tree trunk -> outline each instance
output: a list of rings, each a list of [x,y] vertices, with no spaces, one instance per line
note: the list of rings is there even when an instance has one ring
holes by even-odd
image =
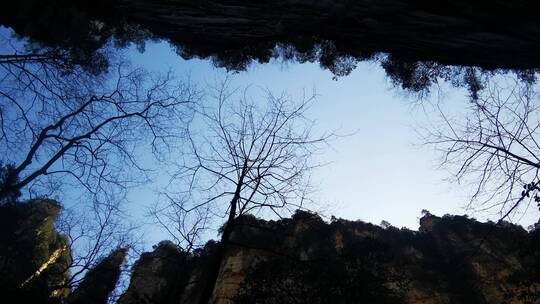
[[[230,236],[232,233],[234,225],[234,221],[231,223],[227,222],[217,249],[216,255],[214,258],[207,280],[199,301],[199,304],[210,304],[212,299],[213,294],[219,275],[221,268],[221,264],[225,256],[227,249],[229,241]]]
[[[240,182],[237,187],[235,194],[230,203],[230,207],[228,219],[224,227],[220,242],[218,245],[217,251],[208,275],[207,280],[204,285],[205,286],[199,300],[199,304],[209,304],[211,300],[220,273],[221,265],[226,253],[230,238],[234,229],[236,218],[236,209],[238,201],[240,197],[240,191],[243,178],[243,174]]]

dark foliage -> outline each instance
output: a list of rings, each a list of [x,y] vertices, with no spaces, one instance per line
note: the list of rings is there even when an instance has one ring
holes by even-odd
[[[144,49],[144,40],[150,38],[149,33],[127,24],[111,5],[111,1],[46,0],[27,0],[10,2],[9,9],[3,9],[0,13],[0,24],[13,29],[20,38],[29,38],[30,42],[26,46],[27,54],[18,54],[18,61],[32,61],[39,60],[53,63],[62,69],[69,70],[76,66],[80,66],[92,74],[99,74],[107,70],[109,59],[105,45],[111,42],[117,47],[124,47],[130,43],[136,43],[140,49]]]
[[[115,287],[119,278],[121,266],[127,253],[127,249],[117,249],[97,263],[89,267],[84,278],[73,292],[70,270],[73,260],[69,239],[57,231],[55,224],[62,208],[56,201],[44,199],[38,199],[22,202],[11,202],[0,206],[0,291],[5,299],[14,299],[23,303],[45,303],[49,304],[60,303],[107,303],[108,296]]]
[[[14,186],[19,182],[14,166],[9,164],[4,166],[0,164],[0,206],[10,203],[15,203],[19,197],[20,197],[21,193],[19,188]]]

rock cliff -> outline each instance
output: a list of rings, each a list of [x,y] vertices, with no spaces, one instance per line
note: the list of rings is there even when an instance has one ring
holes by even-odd
[[[0,13],[0,24],[13,29],[16,33],[48,47],[70,50],[70,62],[99,66],[92,68],[99,70],[107,59],[94,54],[111,40],[115,46],[125,46],[134,41],[142,51],[148,38],[169,41],[181,57],[211,59],[216,65],[235,70],[243,70],[252,62],[268,62],[274,58],[304,62],[319,62],[322,68],[328,69],[337,76],[348,75],[360,60],[379,61],[393,81],[407,89],[421,90],[439,78],[450,80],[454,85],[465,81],[470,87],[481,69],[514,69],[520,77],[527,80],[534,78],[532,72],[540,68],[540,39],[540,24],[536,13],[540,7],[538,2],[527,0],[504,1],[500,0],[442,0],[437,2],[422,0],[335,0],[285,0],[275,1],[207,0],[203,1],[183,0],[117,0],[113,1],[65,0],[23,0],[9,3]],[[474,72],[463,67],[477,67]]]
[[[71,255],[69,250],[67,238],[56,231],[54,224],[58,217],[61,209],[60,205],[52,200],[32,200],[27,202],[14,204],[9,203],[0,206],[0,290],[6,299],[17,299],[22,303],[59,303],[70,291],[66,288],[60,288],[68,279],[67,269],[71,262]]]
[[[275,221],[265,221],[248,215],[239,219],[220,267],[219,279],[213,293],[214,303],[263,303],[424,303],[442,304],[461,303],[540,303],[540,230],[529,232],[518,226],[507,223],[481,223],[463,216],[435,216],[427,213],[420,220],[420,230],[414,231],[385,225],[385,228],[363,222],[338,219],[326,222],[316,215],[305,212],[296,212],[293,217]],[[1,291],[8,298],[31,303],[104,303],[117,282],[126,249],[117,249],[88,272],[77,289],[59,288],[68,278],[67,268],[71,260],[67,240],[55,230],[54,223],[61,208],[59,204],[51,200],[37,200],[0,206],[0,251]],[[151,303],[197,303],[216,252],[217,244],[213,241],[190,253],[186,253],[169,241],[163,241],[150,252],[144,253],[134,265],[129,287],[119,299],[118,304]]]
[[[127,251],[121,248],[112,251],[109,255],[97,260],[95,265],[88,268],[84,277],[74,290],[73,283],[70,273],[73,260],[69,238],[58,231],[55,226],[62,208],[58,202],[48,199],[35,199],[27,201],[6,203],[0,206],[0,292],[2,296],[3,303],[41,303],[52,304],[56,303],[83,304],[96,304],[107,303],[109,296],[116,286]]]
[[[291,218],[278,221],[265,221],[246,216],[236,228],[231,245],[221,265],[219,280],[214,292],[215,303],[435,303],[540,303],[540,232],[527,232],[520,227],[510,224],[481,223],[463,216],[450,216],[438,217],[428,214],[421,219],[419,232],[389,227],[385,228],[357,221],[335,220],[328,224],[313,214],[299,212]],[[204,255],[211,256],[212,244],[192,255],[185,255],[171,244],[161,244],[151,253],[145,254],[134,269],[131,284],[120,303],[196,303],[199,284],[204,278],[201,260]],[[153,300],[175,294],[175,301]],[[175,258],[168,265],[172,251]]]

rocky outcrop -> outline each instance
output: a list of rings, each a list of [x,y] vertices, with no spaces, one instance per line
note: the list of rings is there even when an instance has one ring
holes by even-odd
[[[481,223],[463,216],[434,216],[428,213],[421,218],[419,231],[395,228],[387,224],[382,227],[358,221],[335,219],[328,223],[316,215],[298,211],[292,218],[275,221],[264,221],[247,215],[238,220],[221,264],[218,280],[213,293],[213,303],[267,303],[415,303],[451,304],[456,303],[540,303],[540,230],[529,232],[518,226],[507,223]],[[22,203],[7,204],[0,207],[0,250],[1,292],[8,298],[31,303],[105,303],[111,291],[115,288],[126,252],[123,248],[115,250],[89,271],[77,289],[57,288],[69,280],[67,271],[71,258],[67,240],[55,230],[54,223],[61,208],[59,204],[50,200],[35,200]],[[161,303],[197,303],[207,278],[217,247],[215,241],[208,242],[205,247],[188,254],[169,241],[157,245],[152,252],[142,254],[134,266],[129,286],[119,300],[118,304]]]
[[[145,39],[162,39],[172,43],[180,55],[186,58],[209,58],[219,65],[232,69],[244,69],[251,61],[266,62],[275,57],[302,62],[315,61],[339,76],[349,73],[358,61],[377,59],[381,53],[390,55],[393,69],[420,62],[430,63],[424,76],[453,77],[451,71],[439,71],[442,65],[479,67],[489,69],[540,69],[540,39],[540,25],[536,13],[540,7],[536,1],[522,0],[507,1],[501,0],[443,0],[438,2],[419,0],[355,0],[295,0],[267,1],[213,0],[200,1],[184,0],[122,0],[111,1],[65,0],[22,0],[11,3],[0,12],[0,24],[12,28],[18,33],[47,46],[67,48],[73,51],[72,61],[95,61],[97,57],[90,55],[113,38],[116,45],[123,46],[135,41],[142,49]]]
[[[192,253],[188,254],[169,241],[163,241],[154,247],[152,252],[143,253],[138,261],[134,264],[129,287],[123,295],[118,300],[119,304],[161,303],[165,304],[170,303],[196,303],[199,298],[205,277],[208,270],[208,266],[216,247],[214,242],[208,242],[204,248],[196,250]]]
[[[70,273],[72,265],[72,258],[71,245],[66,236],[57,231],[55,225],[62,208],[57,201],[46,199],[34,199],[36,200],[10,202],[0,206],[0,293],[5,303],[43,303],[52,304],[56,303],[83,304],[106,304],[109,296],[116,286],[127,251],[126,249],[116,249],[98,262],[95,266],[88,268],[83,279],[78,285],[76,289],[72,290],[73,283]]]
[[[328,223],[309,213],[299,212],[293,218],[276,221],[265,221],[245,216],[235,229],[230,246],[222,263],[218,282],[214,290],[214,303],[351,303],[355,302],[378,303],[540,303],[540,232],[527,232],[520,227],[510,224],[481,223],[463,216],[450,216],[438,217],[428,214],[422,217],[420,231],[414,231],[392,227],[385,228],[357,221],[336,220]],[[178,284],[174,276],[167,274],[161,275],[165,269],[160,246],[155,251],[144,256],[146,266],[135,267],[132,282],[125,295],[141,292],[140,282],[146,275],[145,288],[157,299],[160,290],[169,290],[159,286],[177,286],[177,293],[184,294],[187,289],[194,295],[201,284]],[[195,267],[196,256],[188,256],[185,262],[193,267],[172,265],[171,272],[180,271],[180,277],[190,277],[192,282],[204,280],[199,262]],[[181,303],[197,303],[197,297],[181,297]],[[158,303],[156,300],[143,303]]]
[[[259,303],[324,303],[331,300],[338,303],[347,303],[365,300],[370,303],[540,303],[540,285],[539,232],[528,233],[520,227],[509,224],[480,223],[462,216],[446,216],[442,218],[427,214],[421,220],[420,232],[390,227],[385,229],[365,223],[340,220],[325,225],[317,218],[308,218],[291,224],[294,228],[284,229],[295,233],[296,242],[287,246],[272,246],[273,250],[288,252],[288,258],[274,256],[259,264],[253,264],[242,272],[247,274],[244,282],[238,286],[239,293],[234,302],[245,303],[252,301]],[[292,278],[303,285],[286,286]],[[304,294],[317,295],[311,299],[305,299]]]
[[[143,253],[134,267],[129,289],[119,298],[118,304],[139,303],[180,303],[181,292],[186,288],[185,283],[186,277],[191,270],[185,269],[186,264],[186,254],[172,243],[166,241],[159,244],[153,252]]]
[[[243,55],[261,61],[267,61],[275,44],[289,44],[300,53],[309,54],[308,50],[312,45],[326,41],[332,42],[337,54],[359,58],[365,58],[374,53],[382,52],[413,61],[435,61],[444,64],[478,66],[489,68],[525,68],[540,67],[540,61],[536,55],[540,47],[538,36],[540,28],[535,12],[539,5],[533,1],[521,0],[509,2],[500,0],[491,1],[475,0],[442,1],[392,0],[374,1],[370,0],[350,1],[344,0],[332,1],[318,0],[248,1],[232,0],[180,1],[118,0],[116,5],[129,22],[138,24],[155,34],[177,44],[183,53],[204,57],[214,54],[218,57],[225,57],[234,50],[244,50],[235,54],[239,60]]]
[[[15,299],[22,303],[60,303],[69,293],[69,288],[61,288],[68,278],[67,270],[71,262],[71,256],[68,245],[67,239],[56,231],[54,224],[58,217],[61,207],[56,201],[42,199],[44,200],[32,200],[21,203],[8,203],[0,206],[0,292],[6,299]]]
[[[121,267],[124,262],[127,253],[127,249],[123,248],[119,248],[110,253],[107,257],[103,258],[99,263],[87,272],[84,278],[78,286],[69,296],[66,303],[73,304],[101,304],[108,303],[109,296],[115,288],[120,276]]]

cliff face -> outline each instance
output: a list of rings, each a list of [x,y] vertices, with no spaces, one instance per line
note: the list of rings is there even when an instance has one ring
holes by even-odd
[[[22,303],[54,303],[61,302],[69,292],[69,288],[57,288],[64,285],[68,278],[67,268],[71,261],[67,238],[59,234],[54,227],[54,223],[57,219],[61,208],[59,204],[52,200],[33,200],[18,204],[6,204],[0,206],[0,290],[3,296],[9,299],[17,299]]]
[[[385,228],[357,221],[334,220],[328,224],[310,213],[298,212],[291,218],[275,221],[266,221],[247,216],[240,219],[232,236],[231,243],[221,264],[219,279],[213,294],[214,303],[254,303],[423,303],[443,304],[458,303],[540,303],[540,231],[527,232],[518,226],[507,224],[481,223],[462,216],[450,216],[438,217],[428,214],[421,219],[419,232],[389,227]],[[53,225],[60,210],[60,204],[48,199],[0,206],[0,251],[1,291],[5,297],[31,303],[104,303],[118,279],[119,269],[127,252],[123,249],[116,250],[89,271],[76,290],[57,288],[68,279],[66,270],[71,258],[66,239],[55,230]],[[142,303],[197,303],[216,249],[216,242],[209,242],[205,247],[188,254],[166,240],[156,246],[153,252],[144,253],[134,267],[129,287],[119,300],[119,304]]]
[[[332,41],[338,54],[361,58],[376,52],[384,52],[414,61],[435,61],[446,64],[480,66],[490,68],[526,68],[539,67],[540,62],[536,54],[540,46],[537,36],[540,30],[538,20],[533,12],[539,8],[533,1],[520,0],[511,2],[498,0],[441,1],[405,0],[365,0],[355,1],[339,0],[335,1],[319,0],[247,1],[232,0],[179,1],[118,0],[115,6],[129,21],[140,25],[159,37],[163,37],[185,48],[184,52],[204,57],[213,54],[223,54],[243,48],[244,52],[235,52],[239,56],[247,56],[264,61],[269,56],[270,48],[277,43],[290,44],[302,54],[313,42]]]
[[[429,214],[422,218],[420,232],[389,227],[385,229],[370,224],[340,220],[326,223],[316,216],[298,212],[293,218],[269,222],[245,217],[233,235],[233,241],[222,264],[218,283],[214,291],[215,303],[433,303],[540,303],[540,232],[528,233],[518,226],[507,224],[480,223],[462,216],[437,217]],[[193,267],[180,267],[181,263],[170,264],[168,271],[163,248],[159,247],[152,253],[146,254],[135,268],[131,284],[122,303],[169,303],[161,301],[138,302],[125,300],[128,294],[131,299],[143,297],[147,292],[155,297],[164,296],[163,286],[176,286],[181,303],[196,303],[198,284],[203,278],[200,260],[201,251],[194,256],[186,256],[185,262]],[[163,272],[176,272],[187,279],[180,286],[174,277]],[[145,278],[145,288],[140,287],[141,278]]]
[[[13,2],[0,12],[0,24],[14,29],[17,33],[49,46],[75,48],[75,57],[82,57],[84,53],[96,51],[114,36],[116,45],[124,45],[128,42],[140,43],[149,38],[165,39],[175,45],[179,54],[187,58],[193,57],[210,58],[220,65],[233,69],[241,69],[252,61],[267,62],[275,56],[275,46],[281,46],[279,51],[283,58],[301,61],[319,61],[322,66],[339,75],[348,73],[355,66],[350,62],[371,59],[378,53],[389,53],[394,60],[412,62],[435,62],[445,65],[458,65],[488,68],[527,69],[540,68],[540,59],[537,55],[540,50],[540,25],[536,13],[540,7],[537,2],[526,0],[505,1],[501,0],[441,0],[436,2],[421,0],[337,0],[333,1],[319,0],[242,1],[238,0],[118,0],[114,1],[64,0],[23,0]]]
[[[422,94],[428,91],[431,85],[443,80],[454,86],[468,89],[473,99],[493,75],[513,71],[521,81],[532,83],[536,81],[535,73],[540,69],[540,23],[536,13],[540,8],[540,3],[528,0],[440,0],[436,2],[421,0],[334,0],[287,0],[273,1],[207,0],[203,1],[183,0],[22,0],[13,1],[0,12],[0,24],[11,28],[19,35],[30,39],[28,53],[43,53],[59,61],[66,70],[78,65],[96,75],[108,69],[111,46],[125,47],[133,43],[142,51],[147,40],[160,40],[169,42],[179,56],[185,59],[202,58],[210,60],[217,66],[236,71],[245,70],[252,62],[267,63],[275,59],[302,63],[317,62],[321,68],[331,71],[335,78],[347,75],[361,62],[366,61],[380,64],[392,82],[406,90]]]
[[[201,291],[209,263],[215,250],[215,242],[208,242],[204,248],[195,251],[191,254],[187,254],[170,241],[162,241],[156,246],[152,252],[143,253],[138,261],[135,263],[131,277],[129,287],[123,295],[119,298],[118,303],[121,304],[158,303],[162,304],[173,303],[196,303]]]
[[[143,303],[147,302],[152,303],[179,303],[180,297],[187,284],[186,279],[191,270],[186,268],[186,254],[182,253],[174,244],[167,242],[161,242],[152,253],[143,253],[135,266],[135,270],[131,278],[130,287],[120,298],[118,303]]]
[[[93,267],[89,269],[76,289],[72,290],[71,285],[70,268],[72,264],[72,258],[71,245],[66,236],[57,231],[55,224],[62,208],[58,202],[48,199],[37,199],[21,202],[13,202],[0,205],[0,293],[2,297],[3,303],[41,303],[52,304],[56,303],[83,304],[97,304],[106,303],[110,294],[116,286],[120,273],[120,269],[128,250],[120,248],[112,251],[108,256],[104,257]]]
[[[88,270],[83,279],[76,289],[71,293],[67,299],[67,303],[72,304],[97,304],[108,303],[109,296],[115,288],[120,276],[121,267],[124,262],[128,249],[120,248],[112,251],[109,255],[105,257],[94,267]]]

